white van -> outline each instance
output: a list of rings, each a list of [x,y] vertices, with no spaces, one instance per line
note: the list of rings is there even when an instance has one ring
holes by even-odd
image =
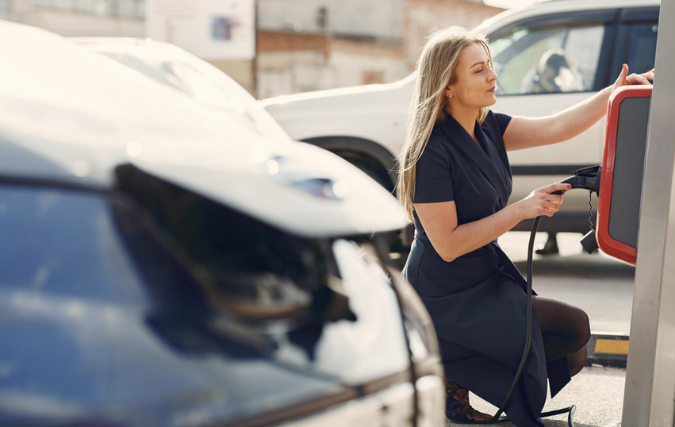
[[[504,12],[486,21],[474,30],[488,35],[495,67],[498,74],[498,101],[493,110],[512,115],[542,116],[556,113],[591,96],[599,90],[613,83],[619,73],[622,63],[628,63],[631,72],[643,72],[653,68],[658,27],[659,0],[548,0],[523,8]],[[283,96],[260,101],[293,139],[308,142],[336,153],[365,171],[392,192],[396,181],[395,158],[402,146],[406,127],[406,115],[416,78],[414,74],[396,83],[355,87]],[[589,130],[566,143],[509,153],[514,180],[512,202],[524,198],[534,189],[562,179],[581,167],[601,163],[605,122],[604,118]],[[589,201],[586,192],[570,192],[565,197],[565,204],[553,218],[544,218],[539,230],[550,232],[587,232],[589,228]],[[538,74],[553,53],[563,64],[553,86],[543,87],[537,84]],[[523,221],[514,230],[530,230],[531,221]]]

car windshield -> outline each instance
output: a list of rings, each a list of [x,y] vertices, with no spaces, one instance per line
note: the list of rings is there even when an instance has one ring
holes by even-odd
[[[0,185],[0,255],[0,293],[18,291],[35,295],[59,296],[74,301],[92,301],[97,303],[141,307],[148,306],[153,299],[156,310],[158,300],[150,295],[161,290],[163,308],[170,306],[184,306],[187,294],[197,301],[195,280],[146,229],[125,206],[110,200],[103,195],[91,192],[24,186]],[[181,298],[171,297],[181,294]]]

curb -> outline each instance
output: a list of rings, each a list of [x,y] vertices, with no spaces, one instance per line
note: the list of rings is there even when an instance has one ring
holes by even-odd
[[[599,365],[607,367],[622,368],[626,368],[628,352],[629,336],[625,334],[609,333],[593,333],[586,347],[587,353],[586,366]]]

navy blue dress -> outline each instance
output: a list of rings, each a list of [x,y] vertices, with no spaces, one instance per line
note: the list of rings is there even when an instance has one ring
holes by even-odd
[[[416,290],[425,304],[434,322],[447,376],[497,407],[501,406],[507,394],[521,359],[526,337],[526,281],[499,246],[496,240],[451,262],[444,261],[434,249],[419,219],[415,213],[415,238],[403,274]],[[435,126],[417,166],[414,203],[431,203],[455,200],[459,225],[482,219],[506,207],[512,188],[511,170],[502,137],[512,117],[490,112],[481,126],[476,122],[475,133],[480,145],[449,115]],[[533,320],[531,348],[520,382],[506,410],[508,417],[518,426],[544,426],[538,418],[545,403],[548,377],[552,397],[571,379],[566,357],[546,363],[541,331],[535,310]]]

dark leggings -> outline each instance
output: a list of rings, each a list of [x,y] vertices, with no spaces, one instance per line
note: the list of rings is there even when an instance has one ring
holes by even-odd
[[[585,345],[591,337],[588,316],[583,310],[565,303],[544,297],[534,296],[533,303],[541,328],[547,361],[567,356],[571,375],[575,375],[583,368],[586,357]]]

